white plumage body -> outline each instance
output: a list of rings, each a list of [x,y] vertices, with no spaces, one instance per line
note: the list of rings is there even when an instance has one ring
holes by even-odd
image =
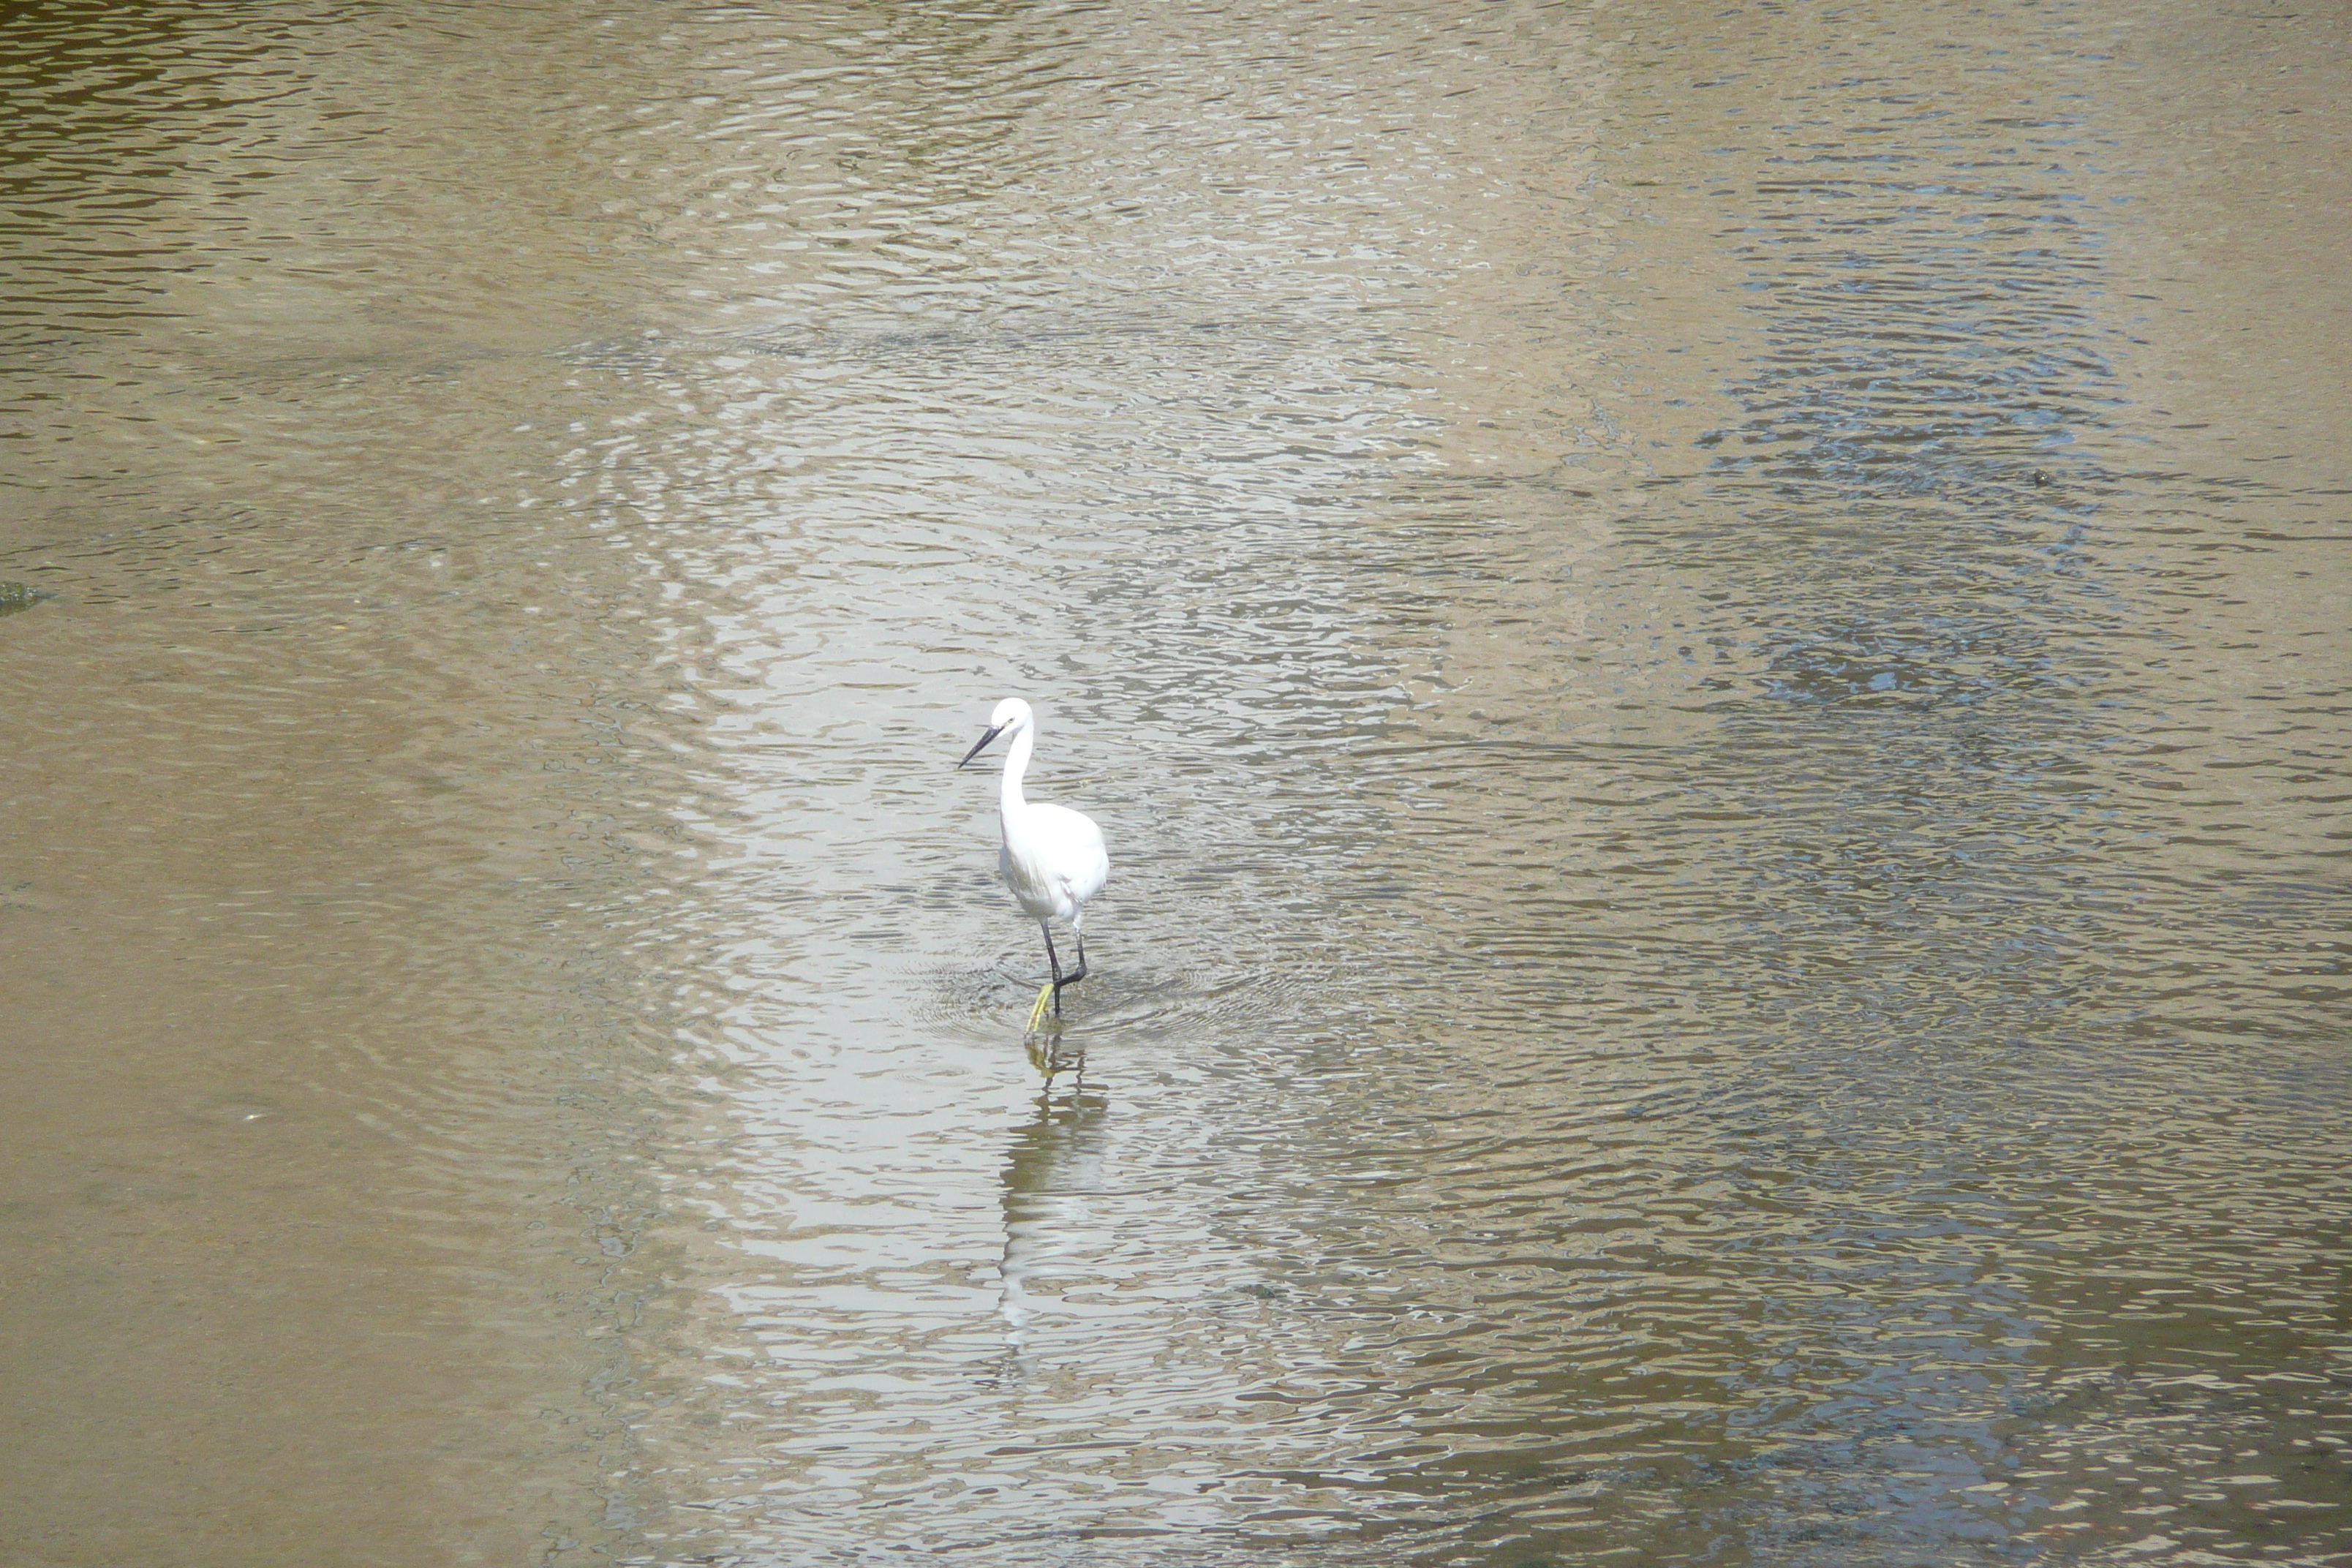
[[[1018,781],[1008,770],[1008,780],[1001,806],[1000,873],[1022,908],[1034,919],[1059,919],[1077,929],[1082,921],[1084,905],[1105,887],[1110,867],[1098,825],[1083,814],[1055,805],[1021,800]]]

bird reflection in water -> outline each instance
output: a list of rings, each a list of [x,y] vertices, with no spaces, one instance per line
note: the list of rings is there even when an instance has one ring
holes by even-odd
[[[1000,1267],[1001,1313],[1007,1326],[1007,1353],[998,1369],[1003,1376],[1019,1376],[1027,1347],[1027,1333],[1037,1302],[1031,1287],[1053,1274],[1055,1260],[1081,1251],[1087,1233],[1097,1228],[1091,1201],[1100,1194],[1108,1132],[1108,1100],[1105,1091],[1084,1081],[1082,1054],[1064,1051],[1057,1037],[1032,1044],[1031,1053],[1046,1075],[1030,1121],[1014,1134],[1008,1149],[1002,1176],[1005,1241]],[[1056,1093],[1055,1077],[1065,1072],[1066,1087]]]

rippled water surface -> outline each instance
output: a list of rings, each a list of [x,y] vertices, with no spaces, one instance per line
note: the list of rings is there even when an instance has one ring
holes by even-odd
[[[2338,1563],[2352,1554],[2352,730],[2347,18],[2169,5],[19,5],[1,8],[0,901],[12,1092],[0,1132],[0,1543],[11,1563]],[[1115,863],[1066,1016],[1024,1040],[1045,954],[994,877],[993,778],[952,767],[1004,694],[1039,705],[1035,795],[1095,815]]]

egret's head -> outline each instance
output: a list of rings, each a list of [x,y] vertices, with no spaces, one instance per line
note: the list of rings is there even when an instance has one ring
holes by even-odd
[[[989,727],[958,765],[967,764],[1000,735],[1015,736],[1032,727],[1034,721],[1031,706],[1018,698],[1009,698],[1001,701],[992,712]]]

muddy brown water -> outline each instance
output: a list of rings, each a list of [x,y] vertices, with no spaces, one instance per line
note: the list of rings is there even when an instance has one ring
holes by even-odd
[[[26,1564],[1096,1563],[1378,1564],[2333,1562],[2352,1547],[2352,332],[2347,14],[2155,4],[1354,6],[12,5],[1,9],[0,1027],[0,1558]],[[1043,951],[993,879],[992,781],[951,768],[1001,695],[1040,705],[1039,795],[1095,814],[1115,860],[1067,1017],[1024,1044]]]

